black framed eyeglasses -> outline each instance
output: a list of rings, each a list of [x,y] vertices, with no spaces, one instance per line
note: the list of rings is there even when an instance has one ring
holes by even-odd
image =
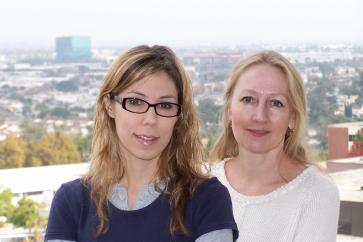
[[[126,110],[133,113],[145,113],[149,110],[150,106],[154,108],[156,114],[163,117],[175,117],[180,115],[181,111],[181,105],[179,104],[168,102],[163,102],[159,103],[151,104],[144,100],[137,98],[132,97],[130,98],[124,98],[118,95],[116,95],[112,93],[110,93],[110,98],[111,100],[115,100],[117,102]]]

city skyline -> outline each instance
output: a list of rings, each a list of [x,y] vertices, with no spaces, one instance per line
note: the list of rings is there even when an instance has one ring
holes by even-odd
[[[157,0],[138,0],[127,2],[108,0],[100,1],[73,1],[67,0],[57,3],[41,0],[26,1],[22,0],[15,0],[2,3],[0,14],[0,26],[2,30],[0,44],[3,48],[16,46],[53,47],[55,38],[59,36],[82,35],[91,36],[93,46],[111,45],[116,46],[126,46],[140,44],[166,44],[172,46],[210,45],[233,45],[269,42],[293,43],[312,42],[352,42],[363,43],[363,16],[359,12],[363,7],[363,2],[358,0],[319,2],[311,0],[274,0],[270,1],[252,0],[243,1],[227,0],[221,2],[216,0],[204,1],[187,0],[182,2],[174,0],[167,1]]]

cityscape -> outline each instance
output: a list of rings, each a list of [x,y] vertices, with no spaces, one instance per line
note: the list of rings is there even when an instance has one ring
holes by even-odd
[[[7,184],[1,184],[13,179],[5,177],[17,169],[34,169],[25,171],[23,177],[27,177],[26,173],[37,174],[52,174],[60,177],[41,188],[21,188],[17,191],[12,190],[14,198],[33,197],[39,207],[39,214],[46,218],[54,191],[64,182],[86,169],[91,145],[93,112],[100,85],[113,60],[126,49],[132,46],[117,47],[94,47],[90,36],[55,36],[53,48],[21,49],[0,49],[0,163],[0,185],[5,185],[0,190],[0,203]],[[287,44],[265,43],[237,45],[194,46],[175,48],[176,53],[184,65],[192,81],[194,102],[202,121],[201,135],[206,149],[210,150],[213,145],[220,128],[220,113],[224,103],[223,94],[230,70],[238,60],[256,51],[268,49],[277,51],[289,59],[297,68],[303,78],[307,93],[308,107],[308,115],[306,133],[312,159],[320,165],[337,181],[341,194],[341,216],[339,224],[339,241],[354,241],[363,240],[363,67],[363,44],[344,42],[310,43]],[[0,241],[23,241],[1,237],[1,233],[41,233],[45,220],[38,219],[32,224],[7,225],[6,217],[0,209]],[[41,172],[34,170],[49,165],[49,169]],[[353,218],[352,211],[362,218]],[[28,228],[21,232],[17,232],[19,227]]]
[[[85,137],[90,134],[93,112],[93,108],[101,81],[113,61],[124,49],[91,48],[91,41],[89,37],[79,36],[75,37],[62,37],[54,40],[54,50],[18,51],[3,51],[0,55],[0,83],[1,101],[0,112],[1,116],[0,125],[0,142],[12,135],[19,136],[36,127],[42,127],[44,132],[63,131],[79,137]],[[223,92],[229,72],[236,61],[253,52],[264,49],[273,49],[285,55],[299,70],[303,78],[307,92],[309,109],[307,130],[308,142],[317,152],[316,160],[323,160],[327,158],[327,128],[329,124],[363,121],[363,71],[363,46],[348,44],[332,44],[320,45],[316,44],[294,45],[296,46],[264,44],[232,47],[197,47],[176,49],[177,54],[182,61],[192,81],[195,104],[198,108],[204,125],[202,133],[206,139],[213,139],[220,120],[219,112],[224,102],[223,97]]]

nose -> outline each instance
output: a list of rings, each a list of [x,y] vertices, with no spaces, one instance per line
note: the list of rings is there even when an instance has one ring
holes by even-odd
[[[156,113],[155,107],[150,107],[146,113],[144,113],[145,117],[144,120],[144,124],[147,124],[151,125],[155,124],[157,120],[157,116],[158,116]]]
[[[268,117],[268,109],[265,104],[261,103],[259,103],[256,107],[256,108],[253,114],[253,117],[252,117],[254,121],[263,123],[267,121]]]

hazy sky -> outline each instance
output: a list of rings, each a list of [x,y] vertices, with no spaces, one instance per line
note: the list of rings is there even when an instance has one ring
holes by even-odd
[[[53,46],[55,36],[78,35],[86,35],[91,36],[93,45],[113,45],[124,46],[143,43],[150,44],[154,43],[167,44],[175,46],[227,44],[244,44],[252,42],[273,42],[340,41],[350,41],[363,43],[363,0],[331,0],[327,1],[311,0],[164,0],[104,0],[100,1],[88,0],[2,0],[0,4],[0,45],[4,46],[19,45],[36,45]]]

